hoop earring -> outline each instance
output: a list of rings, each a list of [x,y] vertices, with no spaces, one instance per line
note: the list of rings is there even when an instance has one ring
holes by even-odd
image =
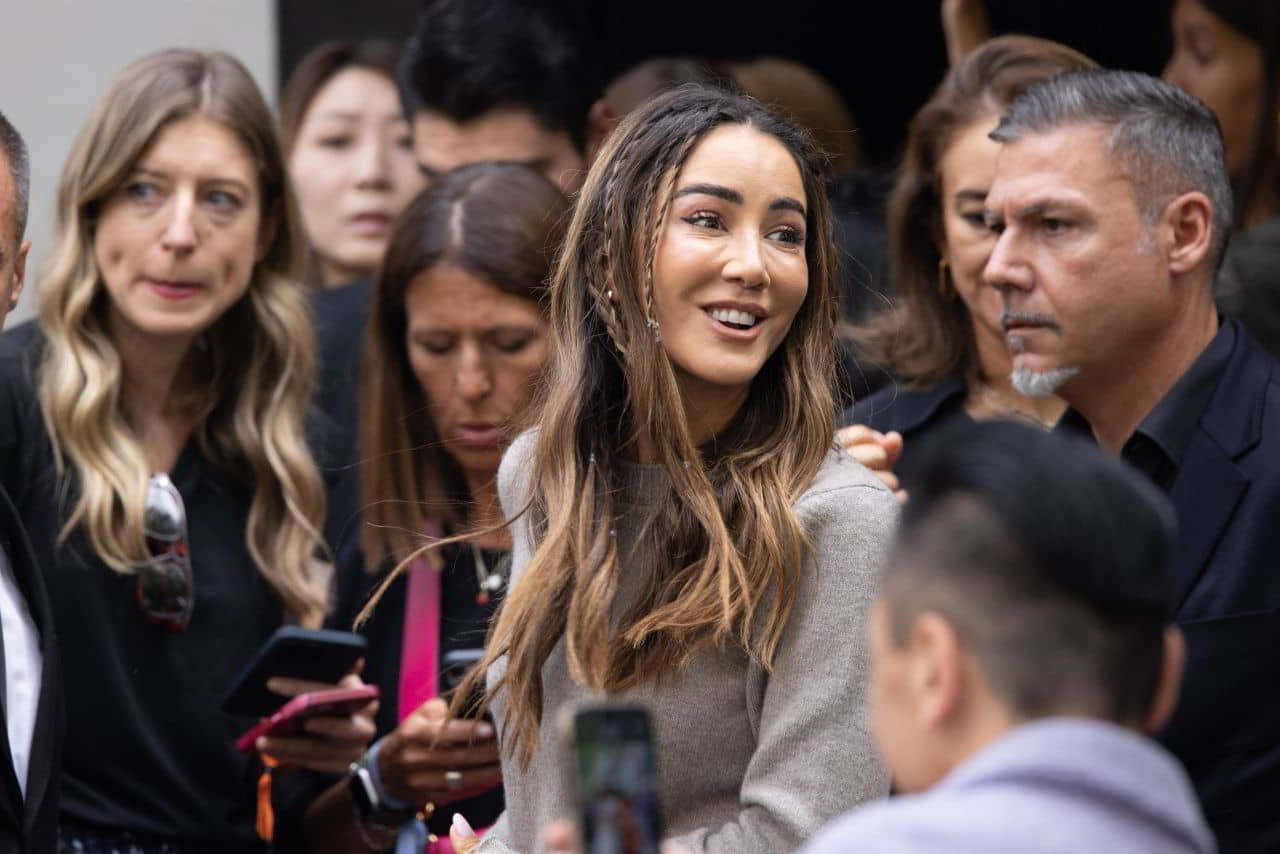
[[[937,288],[939,295],[944,298],[950,298],[953,294],[953,289],[947,271],[948,264],[945,258],[941,258],[938,264],[938,275]]]

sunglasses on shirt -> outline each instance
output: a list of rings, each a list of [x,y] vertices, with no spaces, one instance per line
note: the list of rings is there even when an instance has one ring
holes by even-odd
[[[144,517],[145,538],[149,557],[136,570],[136,595],[139,607],[149,620],[174,632],[184,630],[189,623],[194,605],[194,582],[188,546],[187,523],[184,505],[180,494],[165,472],[151,476],[148,486]]]

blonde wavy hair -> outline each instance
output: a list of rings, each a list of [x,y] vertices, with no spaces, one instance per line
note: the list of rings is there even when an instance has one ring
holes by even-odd
[[[532,759],[542,715],[542,667],[562,637],[572,675],[596,692],[620,692],[674,672],[706,645],[738,644],[753,660],[770,667],[793,606],[799,571],[812,547],[793,509],[832,446],[835,329],[837,301],[830,215],[822,183],[822,161],[806,134],[750,98],[689,85],[659,96],[633,113],[616,129],[589,171],[551,284],[552,355],[530,472],[530,507],[536,551],[495,618],[484,660],[456,695],[464,698],[502,656],[507,664],[487,695],[505,692],[504,748],[525,765]],[[754,379],[742,410],[729,427],[702,448],[694,445],[672,364],[651,328],[654,255],[681,168],[696,144],[715,128],[743,124],[774,138],[792,154],[806,191],[808,293],[783,342]],[[658,517],[648,529],[655,550],[669,559],[669,571],[654,580],[616,625],[610,619],[622,572],[614,529],[625,454],[640,441],[653,448],[672,485]]]
[[[247,546],[259,570],[292,614],[307,624],[319,624],[328,610],[332,570],[321,531],[327,505],[323,481],[306,441],[305,414],[313,383],[315,348],[306,295],[297,278],[303,244],[272,115],[248,72],[230,55],[174,49],[148,55],[127,67],[99,102],[77,140],[60,177],[54,247],[42,281],[39,322],[46,340],[39,369],[38,396],[69,511],[59,542],[81,527],[98,556],[115,571],[128,574],[145,558],[144,507],[150,471],[144,451],[122,408],[122,364],[106,323],[108,299],[94,255],[95,219],[101,204],[122,185],[156,136],[173,121],[197,115],[218,121],[235,135],[258,168],[264,226],[272,237],[245,293],[193,346],[179,375],[191,378],[186,392],[198,417],[194,437],[206,456],[229,472],[241,472],[253,495],[246,532]]]

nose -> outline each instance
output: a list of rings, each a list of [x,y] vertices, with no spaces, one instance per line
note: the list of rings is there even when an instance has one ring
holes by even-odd
[[[492,381],[488,363],[478,344],[468,343],[462,345],[457,369],[456,386],[459,395],[464,401],[473,402],[481,400],[492,391]]]
[[[1008,290],[1017,289],[1025,290],[1031,287],[1033,280],[1032,271],[1029,264],[1020,255],[1014,232],[1010,229],[1005,229],[997,238],[983,272],[983,282],[1003,292]]]
[[[183,191],[175,194],[162,238],[162,246],[173,253],[185,253],[194,250],[197,240],[197,232],[195,220],[195,202],[194,193]]]
[[[728,256],[725,261],[722,273],[725,279],[736,283],[745,288],[758,288],[768,286],[769,276],[763,253],[762,239],[753,231],[745,231],[729,243]]]
[[[376,189],[384,189],[390,186],[389,147],[374,134],[366,134],[363,141],[355,150],[354,176],[358,186]]]

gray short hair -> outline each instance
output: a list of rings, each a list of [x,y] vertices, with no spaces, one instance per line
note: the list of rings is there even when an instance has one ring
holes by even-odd
[[[0,111],[0,153],[7,163],[15,189],[15,208],[16,240],[20,243],[24,234],[28,215],[30,187],[30,164],[27,146],[17,130]]]
[[[1013,101],[990,137],[1001,143],[1075,124],[1091,125],[1112,130],[1106,148],[1120,163],[1132,183],[1140,210],[1149,225],[1155,223],[1171,200],[1184,193],[1197,190],[1208,198],[1213,208],[1210,254],[1211,269],[1217,268],[1233,224],[1233,203],[1220,128],[1212,111],[1199,100],[1152,76],[1131,71],[1089,70],[1062,74],[1033,86]]]

